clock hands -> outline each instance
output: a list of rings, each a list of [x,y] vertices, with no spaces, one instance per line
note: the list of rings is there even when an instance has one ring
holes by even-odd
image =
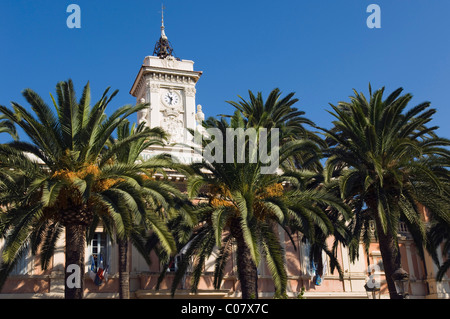
[[[172,92],[168,92],[166,95],[166,99],[168,104],[171,105],[173,105],[177,103],[178,99],[178,97]]]
[[[174,106],[179,104],[179,101],[180,99],[177,93],[173,92],[167,92],[164,96],[164,101],[167,105]]]

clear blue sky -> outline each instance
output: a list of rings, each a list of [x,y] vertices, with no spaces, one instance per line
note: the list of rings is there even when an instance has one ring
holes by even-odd
[[[202,104],[207,117],[234,111],[225,100],[237,100],[239,94],[247,98],[247,90],[262,91],[265,97],[276,86],[285,94],[293,91],[300,100],[297,107],[305,111],[306,116],[321,126],[330,127],[332,118],[326,111],[330,109],[329,104],[348,99],[353,88],[367,94],[369,81],[374,89],[385,85],[388,94],[400,86],[414,95],[410,107],[429,100],[438,111],[432,124],[440,126],[439,134],[450,139],[450,102],[447,97],[450,90],[450,57],[449,26],[450,0],[422,0],[395,1],[389,0],[314,0],[204,1],[164,0],[166,33],[173,46],[177,57],[195,61],[195,69],[205,72],[197,85],[197,104]],[[54,93],[56,82],[72,78],[79,94],[87,81],[91,82],[93,100],[97,100],[108,85],[121,91],[110,106],[109,112],[120,106],[136,102],[129,92],[145,56],[151,55],[160,33],[160,13],[161,1],[139,0],[120,1],[116,0],[46,0],[0,0],[0,104],[7,105],[13,100],[27,106],[21,95],[22,89],[30,87],[50,103],[49,92]],[[366,7],[373,2],[381,7],[381,29],[368,29]],[[79,4],[81,11],[81,29],[69,29],[66,24],[68,4]],[[10,139],[6,134],[0,134],[0,143]]]

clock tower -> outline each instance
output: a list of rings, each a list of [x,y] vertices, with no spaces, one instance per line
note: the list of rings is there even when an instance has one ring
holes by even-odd
[[[195,130],[197,125],[196,119],[204,118],[200,105],[196,109],[195,99],[196,89],[196,84],[202,75],[202,71],[194,71],[194,62],[190,60],[182,60],[173,56],[173,49],[165,33],[164,20],[162,14],[161,35],[155,46],[153,56],[146,56],[129,93],[135,97],[138,103],[149,103],[149,107],[138,113],[138,123],[145,122],[148,127],[161,127],[169,134],[168,143],[165,147],[154,146],[143,154],[144,158],[163,152],[168,153],[173,151],[175,144],[189,143],[191,138],[186,129]],[[187,158],[180,160],[190,162]]]

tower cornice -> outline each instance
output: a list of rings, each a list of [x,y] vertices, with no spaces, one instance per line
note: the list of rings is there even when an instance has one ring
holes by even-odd
[[[145,81],[149,78],[156,81],[161,82],[179,83],[181,85],[196,84],[200,78],[203,72],[201,71],[196,71],[184,70],[168,68],[152,66],[142,65],[138,73],[131,89],[129,93],[133,96],[136,97],[142,85],[145,85]]]

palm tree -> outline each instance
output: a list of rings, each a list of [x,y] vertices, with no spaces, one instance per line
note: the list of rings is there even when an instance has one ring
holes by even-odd
[[[10,121],[6,119],[4,115],[0,115],[0,133],[6,133],[10,135],[14,140],[17,140],[17,133],[14,124]]]
[[[226,101],[233,106],[241,113],[245,120],[247,127],[251,127],[257,130],[263,128],[269,131],[273,128],[279,129],[280,142],[283,143],[287,141],[302,138],[311,140],[321,146],[325,147],[326,145],[322,139],[314,132],[307,129],[305,125],[315,127],[314,122],[305,117],[305,112],[293,107],[299,100],[293,96],[296,94],[292,92],[281,98],[282,91],[278,88],[274,88],[269,94],[265,102],[261,92],[255,94],[249,90],[249,97],[246,101],[241,95],[239,101]],[[306,152],[294,154],[295,163],[304,167],[310,167],[307,165],[313,165],[315,169],[320,169],[319,163],[313,153]],[[226,117],[232,117],[228,115],[223,115]]]
[[[450,268],[450,225],[444,221],[435,219],[436,220],[431,221],[427,228],[427,249],[431,256],[434,261],[439,268],[436,274],[436,281],[442,281],[445,275]],[[440,249],[445,253],[441,254],[447,259],[441,264],[437,252],[438,249]]]
[[[257,268],[261,261],[261,252],[271,274],[276,288],[275,295],[281,297],[286,296],[287,276],[283,250],[277,233],[280,226],[292,240],[292,234],[298,231],[311,243],[311,260],[321,263],[319,252],[325,251],[330,258],[332,268],[336,267],[342,273],[336,257],[336,246],[340,241],[336,240],[331,250],[325,242],[331,236],[336,236],[338,227],[345,232],[340,220],[333,220],[324,209],[331,207],[338,208],[340,215],[347,213],[346,208],[339,199],[333,196],[325,189],[304,189],[300,184],[287,189],[282,184],[293,179],[286,176],[277,176],[259,175],[249,189],[249,193],[256,194],[252,197],[247,193],[243,196],[237,191],[223,191],[224,187],[217,189],[223,176],[202,176],[204,184],[210,191],[206,194],[206,203],[198,206],[200,224],[194,231],[184,250],[184,255],[172,285],[172,294],[190,265],[190,261],[195,260],[192,269],[192,291],[195,293],[205,260],[218,248],[218,256],[215,261],[214,287],[219,290],[224,274],[225,266],[230,259],[233,245],[237,244],[236,257],[237,268],[243,299],[257,298],[258,283]],[[235,170],[222,170],[232,178],[248,169],[238,170],[234,176],[230,174]],[[243,228],[243,214],[247,214],[247,229]],[[233,187],[239,188],[243,185],[234,182]],[[298,172],[298,175],[303,174],[309,178],[307,172]],[[244,235],[252,242],[249,246]],[[251,201],[251,207],[246,203]]]
[[[318,140],[318,136],[306,129],[303,125],[315,126],[312,121],[303,116],[306,113],[292,106],[300,100],[292,97],[296,94],[292,92],[282,98],[280,89],[276,88],[269,93],[265,102],[261,92],[255,94],[249,90],[249,100],[246,100],[239,95],[240,101],[226,101],[239,111],[245,119],[248,127],[259,128],[265,128],[269,130],[276,127],[282,131],[280,135],[284,138],[297,138],[301,136],[309,138],[316,141]]]
[[[366,99],[364,95],[355,91],[349,102],[340,102],[337,106],[331,105],[334,112],[330,112],[336,119],[331,130],[324,130],[330,146],[328,152],[329,157],[326,163],[326,180],[338,179],[342,198],[353,205],[356,220],[352,226],[357,239],[366,231],[369,219],[374,221],[383,261],[390,297],[398,298],[392,276],[395,270],[400,267],[400,257],[398,251],[397,232],[399,221],[405,222],[412,233],[420,252],[426,242],[425,226],[421,220],[420,205],[425,206],[432,216],[448,224],[450,220],[448,213],[449,203],[448,171],[443,163],[448,160],[450,154],[446,147],[450,144],[449,140],[438,137],[434,132],[438,127],[426,127],[436,110],[430,108],[430,103],[426,102],[405,111],[412,97],[409,93],[401,96],[402,88],[397,89],[383,100],[384,87],[373,93],[369,85],[370,100]]]
[[[166,224],[170,220],[182,212],[186,213],[187,206],[187,200],[183,201],[183,194],[175,187],[168,182],[154,180],[152,175],[158,170],[177,167],[166,156],[157,156],[145,162],[145,169],[141,171],[142,181],[140,188],[140,198],[136,199],[143,202],[146,212],[145,216],[135,215],[132,210],[122,206],[120,213],[123,218],[116,218],[106,223],[106,229],[112,236],[115,230],[119,254],[119,295],[121,299],[129,299],[129,274],[127,270],[127,249],[130,241],[150,266],[149,250],[146,243],[148,237],[146,233],[150,229],[164,251],[169,256],[174,254],[176,249],[175,241]],[[133,141],[119,150],[115,155],[114,160],[121,164],[132,165],[137,162],[142,162],[141,153],[152,145],[162,145],[166,135],[164,131],[159,128],[147,129],[143,123],[130,127],[130,123],[126,119],[117,127],[117,139],[110,137],[110,144],[114,145],[130,138],[148,129],[147,135]],[[93,222],[90,230],[96,230]],[[116,203],[116,207],[121,207],[120,203]],[[114,226],[112,230],[110,226]]]
[[[220,250],[216,259],[214,284],[217,289],[222,281],[224,266],[231,255],[232,245],[236,244],[236,256],[237,270],[243,299],[258,298],[258,281],[257,266],[260,262],[262,253],[270,271],[276,288],[276,296],[286,295],[287,276],[282,246],[278,237],[278,226],[289,234],[296,230],[300,230],[314,242],[314,229],[328,236],[334,232],[333,226],[328,217],[318,205],[334,207],[340,211],[346,211],[340,200],[332,196],[323,189],[303,189],[298,185],[288,189],[282,186],[284,182],[300,181],[300,178],[294,178],[293,174],[288,175],[266,174],[261,173],[262,162],[251,163],[249,159],[251,155],[246,153],[244,163],[239,163],[237,159],[239,155],[235,146],[232,156],[233,162],[222,163],[205,161],[190,165],[195,173],[188,179],[188,193],[191,198],[196,197],[203,188],[205,204],[199,206],[199,218],[202,222],[194,231],[184,250],[184,254],[173,282],[172,291],[173,294],[193,258],[192,273],[192,290],[196,291],[204,262],[212,253],[216,246]],[[279,163],[286,164],[295,154],[310,153],[310,165],[313,158],[318,159],[319,147],[315,141],[309,138],[311,134],[302,127],[303,123],[310,124],[308,120],[298,117],[304,113],[291,108],[292,93],[279,102],[279,90],[273,90],[266,103],[261,103],[261,93],[256,100],[250,91],[251,102],[242,102],[246,109],[240,107],[238,103],[232,103],[238,109],[231,118],[230,125],[223,116],[221,120],[211,118],[203,123],[205,128],[211,128],[222,131],[223,145],[226,145],[225,137],[227,129],[268,128],[279,128],[282,143],[279,153]],[[275,136],[268,133],[269,145],[273,145]],[[222,155],[226,158],[227,148]],[[249,138],[244,143],[249,146]],[[303,174],[299,171],[297,177]]]
[[[111,135],[125,118],[146,106],[124,106],[118,109],[108,117],[105,113],[105,109],[118,91],[113,92],[108,98],[109,87],[103,94],[100,100],[91,107],[91,100],[89,83],[84,87],[81,98],[77,101],[72,80],[57,83],[56,88],[57,99],[51,96],[56,115],[37,93],[27,88],[22,94],[30,105],[36,117],[19,104],[12,101],[12,109],[0,105],[0,111],[7,119],[23,129],[30,139],[30,143],[17,141],[2,146],[0,154],[1,158],[2,178],[4,185],[15,185],[20,192],[9,201],[5,196],[3,205],[9,209],[2,217],[0,229],[2,234],[7,236],[4,250],[1,277],[3,282],[29,241],[34,254],[40,246],[42,266],[45,270],[53,253],[55,242],[65,228],[66,245],[65,250],[65,298],[82,298],[84,281],[84,255],[86,240],[86,231],[94,218],[105,217],[117,218],[118,213],[113,203],[120,201],[125,206],[134,204],[131,200],[138,193],[136,180],[142,167],[135,165],[118,164],[111,160],[118,151],[134,140],[145,136],[148,132],[143,132],[108,147],[107,143]],[[145,207],[134,205],[133,209],[145,215]],[[31,153],[40,163],[34,162],[22,154]]]

